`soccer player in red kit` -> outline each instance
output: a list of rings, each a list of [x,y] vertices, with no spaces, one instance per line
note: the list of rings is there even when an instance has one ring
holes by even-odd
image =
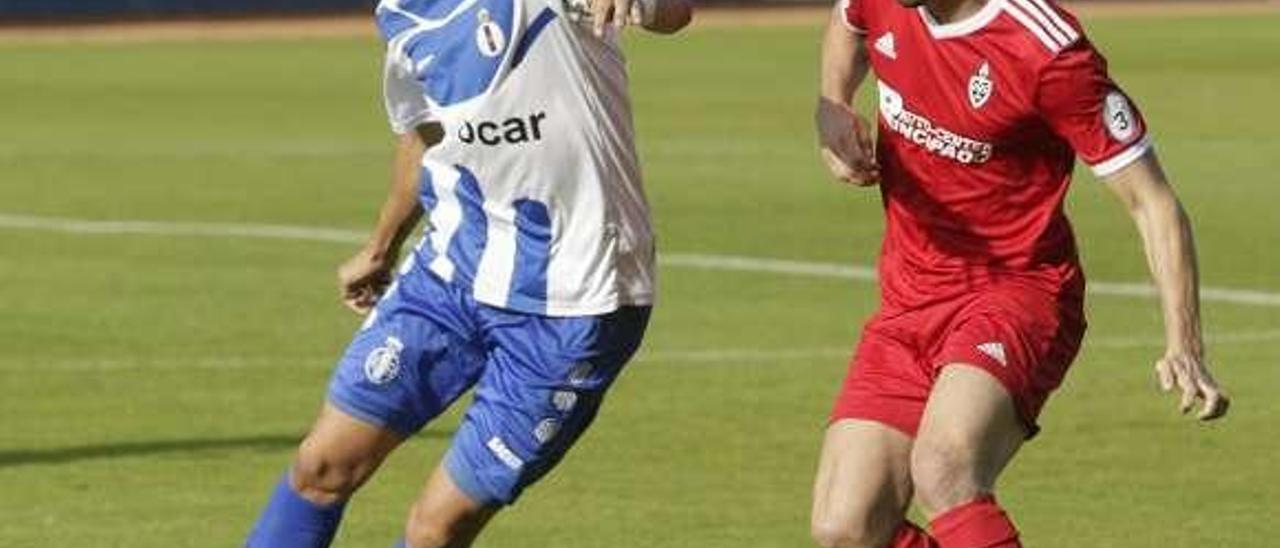
[[[1200,420],[1212,420],[1225,414],[1229,401],[1207,370],[1199,320],[1197,265],[1190,225],[1156,158],[1145,121],[1128,96],[1109,78],[1106,61],[1086,38],[1078,21],[1051,0],[846,0],[835,9],[824,41],[821,92],[817,116],[822,156],[836,177],[857,186],[879,185],[888,221],[880,262],[882,307],[866,326],[837,401],[825,439],[814,492],[812,535],[822,547],[1020,547],[1016,528],[992,496],[996,478],[1036,428],[1036,417],[1075,357],[1085,330],[1083,304],[1085,283],[1063,202],[1078,155],[1125,205],[1137,224],[1162,302],[1167,346],[1155,369],[1163,390],[1179,389],[1184,413],[1201,401]],[[867,124],[849,105],[869,69],[878,77],[879,123],[874,145]],[[929,533],[903,519],[913,496],[930,521]]]

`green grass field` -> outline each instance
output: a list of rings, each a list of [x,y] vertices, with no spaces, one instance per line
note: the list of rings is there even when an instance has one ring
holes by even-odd
[[[359,321],[336,305],[332,271],[353,247],[324,242],[156,235],[91,235],[0,227],[0,546],[184,547],[237,545],[320,403],[331,364]],[[387,184],[390,144],[378,96],[380,49],[371,38],[223,43],[2,45],[0,54],[0,213],[81,219],[270,223],[361,230],[368,226]],[[665,267],[662,297],[644,352],[623,377],[596,426],[558,470],[494,523],[481,547],[806,547],[810,481],[826,413],[863,318],[875,307],[875,287],[862,281]],[[1067,383],[1043,416],[1045,434],[1029,446],[1003,479],[1002,494],[1031,547],[1265,547],[1280,539],[1280,306],[1206,302],[1212,359],[1237,402],[1230,419],[1208,428],[1176,415],[1174,399],[1157,395],[1148,371],[1161,350],[1157,305],[1148,298],[1092,297],[1090,338]],[[877,196],[830,183],[817,161],[809,119],[816,78],[816,28],[698,28],[679,40],[632,38],[630,50],[641,147],[663,250],[866,265],[874,260],[882,224]],[[1279,113],[1273,100],[1280,83],[1280,16],[1200,19],[1107,19],[1088,25],[1155,128],[1160,150],[1197,224],[1205,285],[1280,292]],[[391,546],[420,482],[444,449],[459,414],[443,417],[393,456],[350,509],[338,546]],[[1070,203],[1092,280],[1144,281],[1145,265],[1127,215],[1093,179],[1081,174]]]

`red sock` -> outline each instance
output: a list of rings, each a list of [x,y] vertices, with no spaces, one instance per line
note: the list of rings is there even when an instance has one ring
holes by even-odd
[[[1016,528],[992,495],[985,495],[947,511],[935,518],[930,525],[932,534],[940,548],[1022,548]]]
[[[938,548],[937,543],[926,532],[916,525],[908,521],[904,521],[898,530],[894,538],[890,543],[889,548]]]

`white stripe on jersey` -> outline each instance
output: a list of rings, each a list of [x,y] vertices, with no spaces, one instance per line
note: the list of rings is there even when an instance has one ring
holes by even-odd
[[[1049,5],[1045,0],[1032,0],[1034,4],[1042,9],[1042,10],[1049,18],[1068,38],[1067,43],[1068,45],[1074,42],[1080,38],[1079,33],[1070,24],[1065,21],[1054,7]]]
[[[516,269],[517,231],[510,228],[516,225],[516,212],[514,207],[502,203],[501,210],[496,210],[500,204],[488,201],[485,205],[485,215],[487,223],[486,243],[475,273],[475,288],[482,301],[506,303],[510,297],[511,285]]]
[[[461,206],[456,193],[461,174],[458,170],[432,163],[423,162],[430,175],[430,184],[437,201],[429,213],[431,247],[438,251],[428,267],[446,281],[452,281],[455,268],[447,253],[454,236],[460,227],[463,217]]]
[[[1068,44],[1068,37],[1058,28],[1051,23],[1046,15],[1029,0],[1010,0],[1038,22],[1040,27],[1048,33],[1061,48]]]
[[[397,1],[385,1],[379,4],[379,8],[383,8],[401,15],[413,21],[416,25],[412,30],[419,31],[436,29],[442,27],[461,14],[464,13],[477,3],[480,0],[463,0],[458,6],[442,19],[427,19],[400,8]]]
[[[1052,52],[1057,53],[1063,48],[1062,44],[1054,39],[1036,22],[1032,18],[1022,11],[1014,4],[1014,3],[1010,2],[1005,4],[1005,11],[1024,26],[1028,30],[1032,33]]]
[[[1089,167],[1096,177],[1103,178],[1109,177],[1141,159],[1149,151],[1155,147],[1149,135],[1144,137],[1132,146],[1108,159]]]

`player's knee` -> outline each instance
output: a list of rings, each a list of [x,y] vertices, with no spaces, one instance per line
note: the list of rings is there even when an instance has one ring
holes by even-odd
[[[304,441],[293,464],[292,475],[293,486],[302,497],[318,504],[332,504],[349,498],[364,482],[375,467],[376,463],[366,461],[371,459],[355,459],[329,455]]]
[[[985,487],[977,481],[976,462],[972,451],[967,450],[962,444],[923,440],[918,440],[912,451],[910,470],[917,499],[924,508],[931,513],[937,512],[971,500],[979,495]]]

